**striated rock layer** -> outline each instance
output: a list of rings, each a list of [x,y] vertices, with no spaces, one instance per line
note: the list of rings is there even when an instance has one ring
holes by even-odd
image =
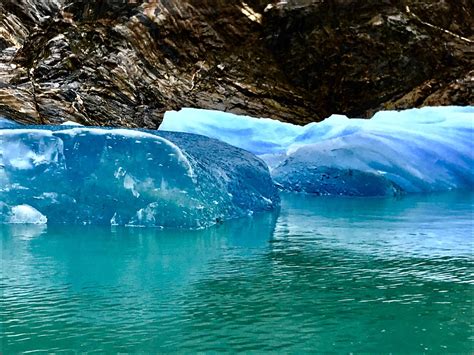
[[[320,120],[334,113],[369,117],[377,110],[448,104],[465,105],[473,104],[474,4],[468,0],[296,0],[280,1],[260,0],[173,0],[144,1],[0,0],[0,114],[25,123],[58,123],[69,120],[88,125],[104,125],[157,128],[165,111],[190,106],[277,119],[300,124]]]

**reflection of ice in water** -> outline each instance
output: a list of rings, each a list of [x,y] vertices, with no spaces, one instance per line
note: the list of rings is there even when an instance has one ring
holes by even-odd
[[[282,199],[282,212],[277,222],[275,238],[285,243],[285,247],[290,247],[310,254],[321,249],[328,249],[334,252],[350,253],[353,257],[375,258],[383,265],[383,275],[397,279],[409,275],[427,280],[432,279],[440,281],[461,281],[457,275],[463,274],[467,270],[445,267],[442,261],[444,257],[448,260],[453,258],[470,259],[474,248],[473,237],[474,226],[473,211],[473,202],[474,194],[470,192],[424,195],[418,195],[399,198],[371,199],[319,197],[287,194]],[[420,260],[401,272],[398,264],[403,259]],[[432,266],[439,262],[439,269]],[[392,263],[394,267],[386,267]]]
[[[47,232],[47,226],[43,224],[40,225],[36,224],[19,224],[17,225],[12,225],[9,227],[0,227],[3,233],[8,234],[15,238],[22,240],[30,240],[35,238]]]
[[[307,195],[284,194],[282,212],[277,223],[277,231],[284,237],[297,241],[301,238],[306,241],[310,236],[327,246],[349,248],[360,253],[369,253],[385,258],[405,256],[410,257],[420,257],[450,255],[466,255],[472,252],[465,244],[472,246],[473,223],[472,218],[473,194],[469,192],[441,194],[408,196],[400,198],[381,198],[369,199],[330,197],[315,197]],[[305,243],[306,247],[317,247],[317,243]]]
[[[161,231],[149,228],[49,227],[41,233],[32,233],[38,226],[0,226],[2,254],[2,313],[14,321],[5,323],[6,353],[25,348],[25,342],[17,334],[27,333],[30,338],[26,343],[32,348],[96,349],[100,347],[110,351],[150,352],[157,348],[172,351],[216,351],[256,349],[299,352],[315,349],[366,352],[423,351],[419,344],[429,344],[429,350],[443,352],[447,343],[452,352],[468,352],[471,347],[469,327],[471,323],[471,289],[472,242],[472,197],[450,194],[395,199],[350,199],[284,195],[281,215],[259,214],[200,231]]]
[[[113,297],[116,304],[112,305],[106,317],[129,318],[130,323],[143,316],[138,308],[160,299],[167,303],[170,297],[178,298],[199,279],[214,273],[222,276],[228,270],[215,268],[211,265],[228,265],[223,260],[251,259],[263,252],[273,233],[277,215],[273,213],[262,213],[252,217],[228,221],[219,226],[197,231],[162,230],[146,228],[58,226],[10,225],[0,226],[3,254],[4,269],[3,276],[9,280],[10,288],[33,287],[60,295],[64,293],[72,300],[78,294],[90,292],[100,293],[94,304],[84,305],[81,316],[99,323],[107,321],[103,312],[97,311],[102,307],[107,307],[108,298]],[[142,321],[160,320],[164,321],[175,316],[177,311],[165,308],[160,314],[148,314],[150,318]],[[131,310],[125,314],[124,309]]]

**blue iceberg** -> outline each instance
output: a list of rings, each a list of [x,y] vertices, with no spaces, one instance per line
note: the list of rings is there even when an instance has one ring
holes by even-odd
[[[158,129],[160,130],[193,133],[202,135],[220,140],[258,155],[281,153],[286,152],[289,146],[293,144],[296,138],[304,133],[305,127],[282,122],[267,118],[256,118],[248,116],[242,116],[224,112],[200,109],[184,108],[179,111],[166,111],[163,121]]]
[[[0,223],[127,225],[193,229],[204,228],[228,219],[277,208],[279,204],[278,192],[273,183],[265,163],[250,153],[222,142],[202,136],[182,133],[138,130],[95,128],[82,128],[71,126],[9,126],[0,130]]]
[[[299,126],[268,119],[260,119],[212,111],[189,109],[167,113],[160,129],[201,134],[219,139],[257,154],[269,165],[274,180],[282,189],[327,195],[382,196],[403,193],[441,191],[459,188],[472,188],[474,183],[474,153],[473,144],[474,106],[464,107],[430,107],[400,111],[381,111],[371,119],[350,119],[345,116],[333,115],[322,122]]]

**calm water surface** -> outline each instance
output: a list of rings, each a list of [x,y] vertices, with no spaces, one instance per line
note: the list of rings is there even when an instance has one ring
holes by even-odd
[[[234,221],[205,231],[189,232],[167,232],[151,229],[80,228],[19,226],[1,227],[1,302],[1,352],[74,350],[115,352],[184,351],[243,351],[434,352],[453,352],[470,353],[474,352],[473,309],[474,288],[473,265],[473,193],[451,193],[440,195],[406,197],[398,199],[358,199],[284,195],[280,212]]]

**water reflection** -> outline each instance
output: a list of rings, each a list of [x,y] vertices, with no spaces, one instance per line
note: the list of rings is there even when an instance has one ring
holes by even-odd
[[[471,256],[473,244],[473,209],[474,193],[467,191],[451,192],[451,193],[404,196],[397,198],[375,198],[315,197],[308,195],[286,194],[282,202],[282,210],[277,223],[276,237],[287,238],[294,243],[307,237],[313,242],[304,244],[308,247],[325,247],[349,249],[355,252],[368,253],[374,257],[393,258],[421,256],[425,257],[457,255],[462,256]]]
[[[136,228],[75,227],[1,226],[2,264],[1,287],[6,306],[1,312],[2,319],[18,320],[5,328],[4,348],[14,351],[27,350],[13,336],[19,332],[29,334],[31,345],[36,342],[51,350],[62,344],[67,349],[74,349],[72,340],[82,338],[85,332],[91,331],[90,336],[111,336],[106,327],[121,327],[126,324],[129,329],[153,322],[163,325],[176,323],[180,310],[178,298],[198,279],[205,276],[213,260],[226,260],[230,262],[235,258],[250,259],[264,247],[273,234],[277,216],[272,213],[257,215],[253,218],[236,220],[207,230],[186,232]],[[44,337],[43,329],[51,329],[51,337]],[[76,334],[71,334],[70,330],[80,326],[82,330]],[[130,342],[135,336],[128,333]]]
[[[144,274],[138,270],[146,270],[147,277],[159,275],[161,283],[186,283],[197,277],[210,261],[216,259],[237,257],[250,257],[264,247],[273,234],[277,217],[276,213],[258,214],[253,218],[235,220],[213,228],[199,231],[180,231],[176,230],[166,231],[148,228],[132,228],[82,227],[19,225],[1,226],[3,250],[8,253],[4,255],[4,262],[19,262],[8,258],[18,255],[32,257],[30,267],[35,269],[35,274],[44,272],[42,280],[46,280],[51,277],[51,283],[57,283],[60,276],[62,282],[74,285],[89,286],[130,282],[130,286],[148,282],[139,278]],[[17,280],[15,270],[5,270],[4,276]],[[25,260],[19,260],[22,265],[26,267]]]
[[[473,265],[472,250],[473,211],[472,195],[458,194],[404,197],[400,199],[359,199],[317,198],[301,195],[285,195],[273,238],[259,258],[252,260],[236,260],[232,266],[216,259],[212,270],[223,270],[218,277],[201,278],[186,298],[185,308],[193,322],[186,324],[187,334],[192,334],[181,345],[190,350],[199,340],[209,344],[207,349],[218,351],[237,348],[242,350],[329,351],[391,352],[466,351],[471,345],[473,279],[470,273]],[[228,270],[239,270],[235,274]]]
[[[400,199],[368,199],[318,198],[302,195],[284,195],[280,214],[264,214],[229,222],[207,230],[185,232],[135,228],[0,226],[2,246],[1,291],[2,351],[8,353],[29,350],[57,351],[64,350],[121,352],[267,350],[271,351],[408,352],[468,352],[472,349],[473,241],[473,194],[450,194],[404,197]]]

